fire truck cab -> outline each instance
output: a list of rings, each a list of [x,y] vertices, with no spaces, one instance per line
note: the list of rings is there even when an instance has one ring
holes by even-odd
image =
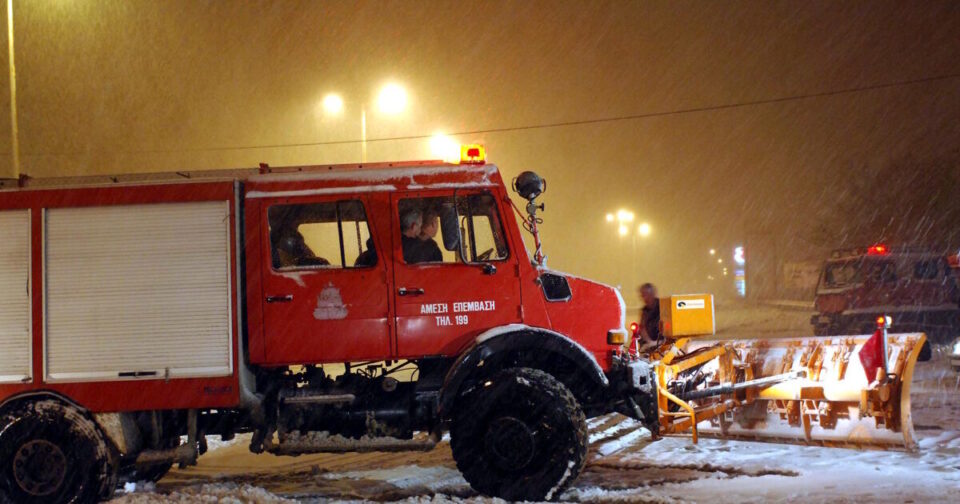
[[[586,418],[615,411],[641,420],[656,433],[658,413],[649,363],[623,354],[625,305],[615,288],[547,269],[537,233],[543,180],[526,171],[512,184],[527,208],[522,212],[511,200],[497,167],[484,163],[482,147],[464,148],[462,163],[425,162],[253,169],[62,179],[26,179],[0,184],[0,367],[0,492],[16,502],[72,502],[108,498],[120,479],[159,479],[173,464],[192,465],[206,449],[205,436],[252,432],[251,451],[287,455],[326,451],[423,450],[433,448],[448,429],[456,465],[479,492],[512,500],[553,499],[576,478],[587,460]],[[533,233],[536,252],[528,256],[520,227]]]
[[[818,313],[812,317],[811,322],[817,335],[859,334],[869,332],[879,315],[892,316],[894,332],[924,332],[935,343],[946,343],[960,333],[960,309],[957,279],[946,256],[921,247],[893,247],[881,244],[865,248],[836,250],[824,264],[816,293],[815,308]]]

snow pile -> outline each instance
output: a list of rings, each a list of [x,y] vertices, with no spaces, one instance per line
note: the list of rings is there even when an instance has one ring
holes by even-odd
[[[365,470],[336,473],[327,473],[322,476],[327,479],[350,479],[385,482],[396,488],[407,490],[413,489],[427,493],[451,493],[462,494],[469,491],[469,485],[459,472],[455,469],[441,466],[431,467],[422,467],[414,465],[409,465],[386,469]]]
[[[187,487],[168,494],[157,493],[150,485],[142,492],[138,490],[110,501],[111,504],[170,504],[174,503],[205,504],[283,504],[297,502],[274,495],[262,488],[246,485],[240,485],[233,483],[213,483]]]

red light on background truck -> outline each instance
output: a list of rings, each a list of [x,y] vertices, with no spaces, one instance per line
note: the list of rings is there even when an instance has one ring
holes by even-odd
[[[868,255],[886,255],[889,251],[887,246],[882,244],[878,244],[868,248]]]

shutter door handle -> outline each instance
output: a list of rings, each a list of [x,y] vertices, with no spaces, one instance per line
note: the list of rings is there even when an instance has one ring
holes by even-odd
[[[400,287],[398,290],[398,294],[401,296],[416,296],[423,295],[425,291],[421,288],[412,288]]]
[[[289,294],[285,295],[267,296],[265,301],[268,303],[291,302],[293,299],[293,295]]]

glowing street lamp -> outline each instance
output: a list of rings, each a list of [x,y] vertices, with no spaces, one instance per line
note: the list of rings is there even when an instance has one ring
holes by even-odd
[[[709,254],[712,256],[716,254],[716,250],[712,248],[710,249],[709,250]]]
[[[378,104],[381,112],[387,114],[393,115],[399,113],[405,109],[407,101],[407,94],[404,88],[394,82],[386,85],[382,88],[378,97]]]
[[[386,115],[396,115],[405,110],[407,103],[407,91],[397,83],[389,83],[382,88],[377,96],[377,104],[380,112]],[[324,113],[331,116],[336,116],[341,114],[344,108],[344,102],[341,96],[335,93],[325,95],[321,103]],[[361,162],[366,162],[367,138],[367,127],[366,104],[361,104]]]
[[[343,112],[344,104],[342,97],[339,94],[331,93],[325,96],[322,101],[322,106],[325,113],[332,116],[339,115]]]
[[[651,232],[651,228],[649,224],[647,223],[642,223],[638,228],[638,233],[641,237],[645,237],[649,236]]]
[[[450,163],[455,163],[460,161],[460,144],[450,137],[441,133],[437,133],[429,140],[431,153],[434,158]]]

